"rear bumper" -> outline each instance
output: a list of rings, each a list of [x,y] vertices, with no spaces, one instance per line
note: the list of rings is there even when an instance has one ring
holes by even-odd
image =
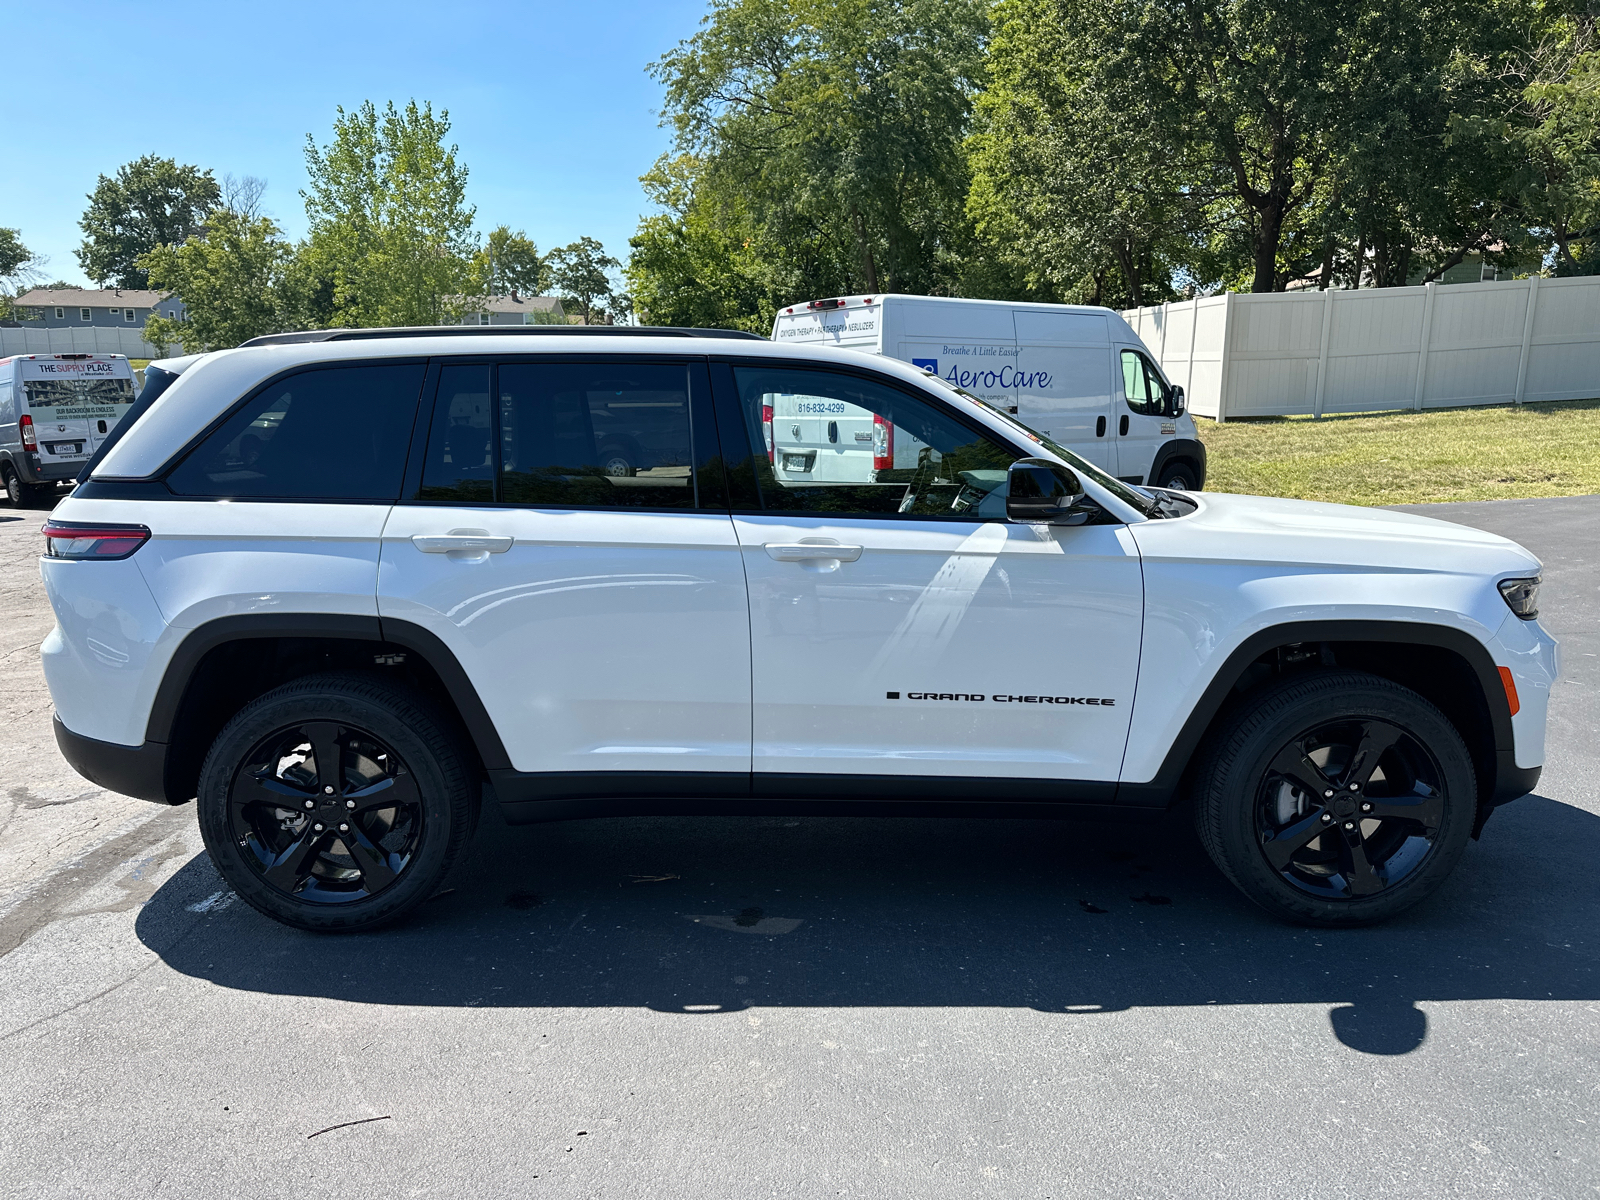
[[[69,765],[87,780],[108,790],[132,797],[160,803],[184,803],[168,799],[165,781],[168,746],[163,743],[148,741],[136,747],[102,741],[74,733],[68,729],[57,716],[52,721],[58,747]]]

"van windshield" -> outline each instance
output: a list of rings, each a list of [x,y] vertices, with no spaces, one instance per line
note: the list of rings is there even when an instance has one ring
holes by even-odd
[[[1102,487],[1146,517],[1159,518],[1165,515],[1160,505],[1147,493],[1111,476],[1101,468],[1018,421],[1015,416],[936,374],[929,373],[928,379],[978,405],[997,417],[1019,436],[1042,446],[1065,461],[1076,471],[1091,478]]]

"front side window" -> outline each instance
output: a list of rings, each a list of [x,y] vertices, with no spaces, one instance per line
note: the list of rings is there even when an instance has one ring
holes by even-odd
[[[224,422],[169,475],[168,485],[177,495],[198,497],[357,500],[392,502],[400,497],[408,445],[426,368],[419,364],[378,364],[302,371],[271,383]]]
[[[1161,416],[1168,410],[1168,386],[1161,378],[1155,367],[1141,354],[1135,351],[1123,349],[1120,356],[1125,396],[1129,409],[1142,415]]]
[[[971,428],[934,404],[865,378],[826,371],[797,368],[736,367],[733,371],[742,418],[752,446],[755,481],[762,509],[770,511],[817,512],[915,518],[1003,519],[1008,469],[1018,456],[1006,446]]]
[[[690,412],[690,365],[632,362],[622,359],[603,363],[513,363],[445,366],[442,371],[418,500],[469,503],[500,503],[556,508],[692,509],[696,503]]]

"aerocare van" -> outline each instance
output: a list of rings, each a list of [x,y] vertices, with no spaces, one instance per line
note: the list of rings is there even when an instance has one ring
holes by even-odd
[[[1000,409],[1125,481],[1195,491],[1205,484],[1206,456],[1180,388],[1170,384],[1139,337],[1116,311],[1096,307],[1021,303],[888,294],[820,299],[786,306],[776,316],[771,339],[779,345],[834,346],[876,353],[912,364]],[[768,449],[780,477],[824,482],[857,478],[870,455],[879,469],[915,464],[918,446],[895,444],[896,430],[874,426],[870,412],[821,411],[810,397],[773,397]]]
[[[0,358],[0,482],[14,507],[46,505],[53,497],[58,483],[72,481],[128,411],[135,398],[134,378],[128,359],[124,355],[76,354],[32,354]]]

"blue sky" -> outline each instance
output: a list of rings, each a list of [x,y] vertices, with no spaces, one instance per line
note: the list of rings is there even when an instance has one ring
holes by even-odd
[[[523,229],[545,250],[585,235],[599,238],[621,260],[646,204],[637,179],[669,144],[668,131],[659,128],[660,86],[645,74],[646,64],[696,30],[707,0],[654,0],[650,3],[506,3],[479,5],[388,3],[133,3],[1,4],[7,44],[36,57],[31,68],[15,61],[13,97],[7,126],[11,151],[0,174],[0,226],[18,227],[28,248],[48,256],[47,276],[87,284],[73,252],[82,239],[77,223],[98,175],[149,152],[214,170],[268,179],[264,208],[293,238],[303,234],[304,138],[329,139],[336,106],[414,98],[449,110],[480,232],[502,223]]]

